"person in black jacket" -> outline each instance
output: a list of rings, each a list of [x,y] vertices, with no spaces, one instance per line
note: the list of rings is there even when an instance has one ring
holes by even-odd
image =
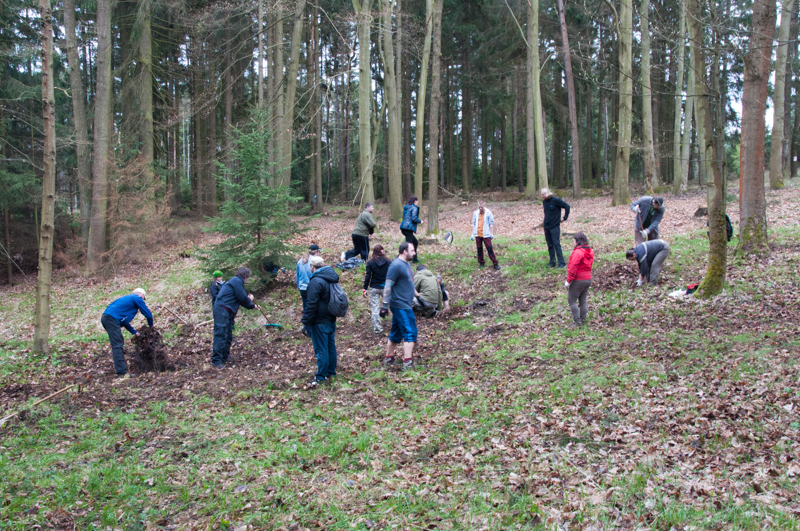
[[[212,310],[217,297],[221,288],[225,282],[222,277],[223,277],[223,273],[221,271],[217,270],[212,273],[213,280],[209,288],[209,292],[211,296]]]
[[[335,341],[336,321],[336,316],[331,314],[328,309],[328,302],[330,298],[330,284],[339,282],[339,277],[332,267],[326,266],[322,257],[318,256],[313,256],[308,260],[311,267],[312,275],[308,285],[306,307],[303,314],[302,322],[311,338],[317,360],[317,370],[314,379],[310,382],[310,386],[315,386],[321,383],[330,381],[331,378],[336,376],[337,358],[337,353]]]
[[[235,318],[240,306],[250,309],[261,308],[253,302],[254,298],[252,294],[248,295],[245,290],[244,283],[251,275],[251,271],[247,267],[242,267],[237,270],[236,275],[224,284],[220,290],[215,301],[213,310],[214,324],[214,331],[213,350],[211,362],[214,367],[221,368],[229,360]]]
[[[570,211],[570,205],[554,195],[548,188],[544,188],[540,191],[543,203],[544,214],[543,227],[549,254],[549,267],[565,268],[566,264],[562,252],[560,241],[560,223],[567,221]],[[561,215],[562,208],[565,212],[562,220]]]
[[[390,264],[381,245],[376,245],[373,249],[372,260],[367,262],[362,294],[363,297],[369,298],[371,314],[371,319],[374,333],[383,333],[382,321],[379,315],[381,303],[381,298],[385,284],[386,275]]]

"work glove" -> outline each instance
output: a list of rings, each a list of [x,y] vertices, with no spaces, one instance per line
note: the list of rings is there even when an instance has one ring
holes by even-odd
[[[367,295],[368,291],[369,290],[366,289],[362,290],[362,296],[365,298],[367,298]]]
[[[470,238],[472,241],[475,241],[475,235],[471,235]]]
[[[637,213],[640,213],[641,211],[640,207],[637,203],[633,208],[632,210]]]
[[[302,334],[307,337],[310,337],[310,335],[309,333],[306,325],[303,325],[302,330]]]
[[[380,312],[379,310],[379,315],[381,319],[385,319],[388,316],[389,312],[388,308],[381,308]]]
[[[649,230],[647,229],[640,231],[640,233],[643,239],[647,240],[647,238],[649,234]]]
[[[571,283],[567,281],[566,280],[564,284],[565,288],[569,288],[570,284]]]
[[[643,284],[644,283],[642,279],[640,278],[639,278],[636,283],[637,287],[641,287]]]

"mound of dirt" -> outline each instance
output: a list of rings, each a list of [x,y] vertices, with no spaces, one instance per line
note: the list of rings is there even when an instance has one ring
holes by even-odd
[[[139,329],[134,342],[136,348],[131,357],[131,364],[135,371],[139,373],[152,372],[175,371],[175,366],[169,359],[166,354],[166,350],[162,342],[162,336],[154,327],[143,327]]]
[[[631,263],[622,263],[593,272],[592,277],[592,289],[602,291],[619,289],[625,287],[634,288],[639,277],[638,269],[635,264]]]

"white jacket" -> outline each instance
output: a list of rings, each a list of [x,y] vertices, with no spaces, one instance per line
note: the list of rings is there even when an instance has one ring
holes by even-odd
[[[493,216],[491,210],[485,207],[483,229],[483,238],[494,238],[491,231],[494,221]],[[478,222],[480,214],[478,209],[473,213],[472,224],[472,236],[473,238],[478,236]]]

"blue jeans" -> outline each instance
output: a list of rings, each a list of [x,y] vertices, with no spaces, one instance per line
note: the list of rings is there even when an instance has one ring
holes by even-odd
[[[558,261],[557,266],[561,267],[565,266],[565,261],[562,252],[560,241],[560,224],[555,227],[550,229],[545,228],[544,231],[549,253],[549,263],[552,267],[556,265],[556,257]]]
[[[230,312],[223,308],[215,306],[213,311],[214,323],[214,328],[213,351],[211,361],[212,365],[220,365],[226,362],[230,355],[230,349],[232,341],[232,333],[234,325],[234,317]]]
[[[127,372],[127,365],[125,360],[123,347],[124,343],[123,337],[121,331],[121,324],[117,319],[108,314],[104,313],[101,318],[101,323],[108,334],[111,346],[114,366],[116,374],[124,376]]]
[[[315,378],[318,381],[323,381],[331,377],[336,376],[337,358],[337,353],[335,339],[336,324],[335,323],[324,323],[316,325],[307,326],[308,333],[311,337],[313,346],[316,356],[318,369]]]

